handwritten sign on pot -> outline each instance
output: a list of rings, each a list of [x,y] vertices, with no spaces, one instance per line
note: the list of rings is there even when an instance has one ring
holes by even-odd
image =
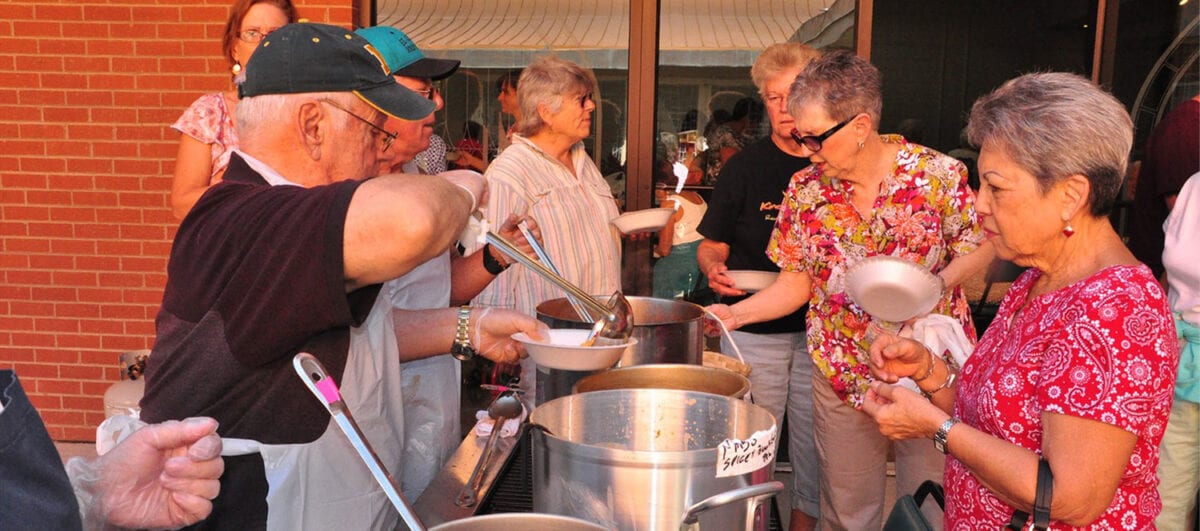
[[[756,432],[746,439],[725,439],[717,448],[716,478],[741,475],[757,470],[774,461],[776,452],[777,432],[775,425],[768,429]]]

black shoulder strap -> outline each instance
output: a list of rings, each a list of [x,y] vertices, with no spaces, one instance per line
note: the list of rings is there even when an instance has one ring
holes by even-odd
[[[1044,457],[1040,457],[1034,504],[1033,525],[1035,530],[1043,531],[1047,529],[1050,519],[1050,508],[1053,491],[1053,475],[1048,462]],[[1010,521],[1006,528],[1015,531],[1023,529],[1029,518],[1029,514],[1023,511],[1015,510]]]

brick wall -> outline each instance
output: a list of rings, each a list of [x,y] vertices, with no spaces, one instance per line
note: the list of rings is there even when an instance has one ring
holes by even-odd
[[[170,212],[168,198],[178,135],[168,127],[199,94],[229,88],[228,66],[219,50],[230,0],[84,0],[79,2],[7,0],[0,4],[0,275],[0,368],[15,368],[55,440],[91,441],[103,416],[102,394],[118,378],[117,354],[153,345],[154,321],[166,279],[166,262],[177,224]],[[357,0],[295,0],[302,17],[347,26],[358,17]]]

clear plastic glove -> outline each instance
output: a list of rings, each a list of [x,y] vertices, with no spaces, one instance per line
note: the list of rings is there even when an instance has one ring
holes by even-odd
[[[722,332],[719,324],[712,322],[712,318],[718,318],[727,330],[735,330],[740,326],[737,318],[732,309],[729,305],[721,304],[713,304],[705,308],[706,312],[706,317],[704,323],[704,332],[706,336],[713,337],[721,336]]]
[[[471,338],[471,343],[479,355],[500,364],[515,363],[528,356],[522,344],[510,338],[514,333],[523,332],[534,339],[542,339],[548,336],[548,326],[534,318],[523,313],[512,310],[495,308],[484,308],[476,315],[472,314],[473,324]]]
[[[99,529],[109,525],[131,528],[178,528],[198,522],[208,517],[212,510],[212,500],[220,491],[219,478],[224,470],[221,439],[216,433],[217,423],[214,419],[201,417],[149,425],[134,432],[105,455],[93,459],[73,458],[67,463],[67,471],[80,505],[81,514],[86,529]]]
[[[486,181],[481,173],[470,170],[451,170],[437,174],[441,177],[461,188],[469,194],[473,201],[471,211],[473,212],[486,204],[487,200],[487,192]]]
[[[523,222],[526,230],[540,243],[544,241],[540,229],[535,221],[527,215],[517,214],[510,214],[498,228],[497,233],[516,246],[528,256],[536,256],[535,251],[521,228]],[[491,251],[496,259],[507,268],[514,260],[498,250]]]

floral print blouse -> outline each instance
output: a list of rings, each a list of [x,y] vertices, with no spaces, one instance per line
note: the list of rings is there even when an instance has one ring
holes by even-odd
[[[239,141],[232,113],[226,105],[223,93],[216,92],[201,96],[191,105],[171,127],[183,134],[190,136],[203,143],[211,146],[212,167],[210,184],[215,184],[221,180],[220,176],[228,165],[233,150],[239,147]]]
[[[1179,351],[1166,299],[1148,266],[1141,265],[1108,267],[1077,283],[1031,298],[1030,291],[1042,272],[1030,269],[1017,280],[1003,299],[995,319],[962,369],[954,412],[964,423],[995,437],[1040,453],[1043,436],[1041,413],[1047,411],[1107,423],[1136,435],[1137,441],[1109,508],[1088,529],[1149,529],[1161,508],[1156,471],[1159,463],[1159,445],[1169,417]],[[946,530],[1002,529],[1015,510],[999,499],[952,455],[946,463]],[[1049,529],[1075,529],[1053,520]]]
[[[842,400],[859,409],[871,379],[867,362],[866,330],[872,319],[846,295],[845,277],[848,270],[867,256],[891,255],[916,263],[936,274],[954,258],[974,251],[983,240],[974,208],[974,193],[968,188],[965,167],[957,160],[920,145],[909,143],[898,135],[882,135],[884,143],[901,144],[891,173],[885,177],[872,211],[865,218],[857,212],[850,199],[850,183],[825,176],[813,165],[792,176],[766,253],[784,271],[809,273],[813,283],[807,318],[807,347],[817,366]],[[968,303],[960,286],[947,290],[933,311],[959,319],[972,342],[975,336]]]

